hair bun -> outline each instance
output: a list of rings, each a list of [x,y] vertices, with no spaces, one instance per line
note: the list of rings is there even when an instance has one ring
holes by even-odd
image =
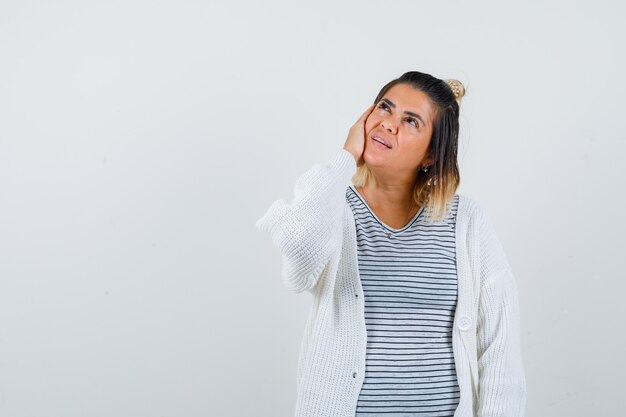
[[[448,84],[452,91],[455,96],[456,100],[459,101],[465,94],[465,88],[461,82],[455,79],[447,79],[444,81]]]

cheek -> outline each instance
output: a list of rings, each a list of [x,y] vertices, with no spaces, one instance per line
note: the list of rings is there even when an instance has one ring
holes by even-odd
[[[425,153],[428,147],[428,144],[418,136],[410,135],[412,136],[407,136],[403,137],[403,140],[401,144],[402,147],[407,150],[407,154],[411,155],[411,157],[419,157]]]

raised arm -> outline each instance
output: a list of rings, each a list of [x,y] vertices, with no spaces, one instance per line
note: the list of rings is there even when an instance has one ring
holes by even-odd
[[[344,146],[328,163],[315,165],[296,180],[294,199],[289,203],[282,199],[275,201],[269,208],[264,216],[256,221],[257,228],[270,232],[273,242],[281,251],[283,259],[282,268],[282,278],[288,289],[296,293],[306,290],[313,290],[332,255],[341,243],[343,227],[342,223],[346,189],[357,169],[364,161],[362,156],[365,144],[365,123],[374,108],[372,103],[351,127]]]
[[[282,280],[289,290],[296,293],[313,289],[332,254],[341,243],[342,233],[342,222],[346,188],[351,183],[351,179],[356,171],[356,161],[352,153],[342,148],[326,164],[316,164],[298,178],[295,185],[294,197],[290,203],[281,198],[274,202],[263,216],[256,221],[256,227],[270,233],[272,240],[282,253]]]
[[[526,396],[526,385],[521,351],[520,334],[520,316],[516,281],[489,216],[482,208],[478,207],[476,211],[480,246],[481,282],[477,326],[477,352],[479,383],[479,398],[478,417],[521,417],[525,416]]]

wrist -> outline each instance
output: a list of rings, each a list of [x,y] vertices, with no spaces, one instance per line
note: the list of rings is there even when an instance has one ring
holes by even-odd
[[[344,146],[343,150],[344,149],[352,154],[352,155],[355,160],[355,162],[358,162],[358,158],[356,152],[351,149],[348,147]]]

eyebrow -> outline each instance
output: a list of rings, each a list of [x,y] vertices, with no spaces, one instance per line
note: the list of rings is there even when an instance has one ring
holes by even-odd
[[[420,115],[413,112],[408,111],[404,111],[405,114],[412,116],[420,120],[423,125],[425,126],[426,124]],[[386,98],[381,99],[381,101],[383,101],[389,104],[392,108],[396,108],[396,105],[390,100]]]

